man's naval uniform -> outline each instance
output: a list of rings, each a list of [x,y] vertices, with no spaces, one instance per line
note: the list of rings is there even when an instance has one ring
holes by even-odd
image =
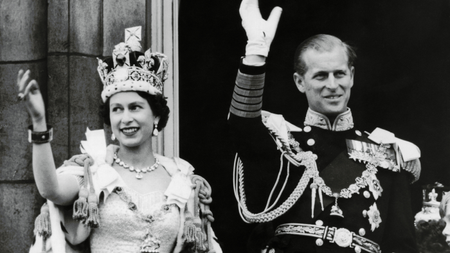
[[[367,138],[367,134],[354,128],[350,109],[338,116],[332,124],[326,116],[308,109],[304,127],[290,132],[291,136],[284,143],[279,133],[265,122],[270,113],[261,112],[265,68],[241,65],[237,78],[230,111],[229,122],[233,139],[239,156],[234,166],[242,169],[236,172],[235,191],[241,193],[240,204],[247,212],[242,215],[247,222],[258,223],[249,239],[249,252],[259,252],[266,247],[266,252],[302,253],[319,252],[417,252],[409,188],[413,176],[405,170],[386,165],[386,160],[381,163],[359,160],[369,149],[375,147],[376,152],[389,147],[376,144]],[[277,204],[262,214],[256,214],[265,208],[278,177],[278,182],[272,194],[269,206],[278,198]],[[313,157],[302,161],[315,161],[301,164],[302,159],[292,159],[297,153]],[[358,146],[350,159],[348,146]],[[311,184],[314,180],[323,186],[324,191],[319,191],[318,184]],[[315,177],[312,173],[315,169],[319,172]],[[294,129],[294,126],[288,124],[288,129]],[[305,176],[305,170],[312,175]]]

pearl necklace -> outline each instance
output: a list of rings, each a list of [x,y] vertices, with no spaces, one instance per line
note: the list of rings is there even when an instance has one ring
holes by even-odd
[[[116,163],[124,168],[129,170],[131,172],[135,172],[137,173],[136,176],[137,179],[142,179],[143,177],[143,173],[151,172],[157,169],[160,164],[159,160],[155,157],[155,162],[153,165],[146,167],[142,169],[137,169],[133,167],[135,166],[131,166],[122,161],[118,156],[117,153],[114,153],[114,157],[113,158],[115,163]]]

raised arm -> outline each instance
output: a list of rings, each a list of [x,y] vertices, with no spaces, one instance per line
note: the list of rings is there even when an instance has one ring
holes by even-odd
[[[79,187],[76,178],[70,175],[57,175],[55,165],[51,148],[50,141],[44,137],[44,141],[33,141],[32,158],[33,172],[37,187],[42,197],[60,205],[68,205],[72,203],[77,195]],[[25,71],[21,70],[18,72],[17,85],[19,94],[18,98],[23,101],[26,107],[32,123],[32,131],[35,133],[43,133],[49,131],[47,124],[45,114],[45,105],[38,84],[36,80],[30,80],[30,70]]]
[[[236,79],[230,109],[229,122],[231,139],[240,158],[245,166],[245,191],[247,201],[246,205],[251,212],[260,212],[265,206],[271,190],[277,178],[279,163],[280,153],[276,151],[276,145],[263,123],[261,118],[262,100],[265,78],[265,60],[268,55],[271,43],[274,38],[280,16],[282,11],[280,7],[275,7],[267,20],[262,19],[257,0],[245,0],[241,3],[240,12],[242,23],[248,37],[245,55],[240,66]]]
[[[231,114],[244,118],[254,118],[260,116],[262,104],[262,99],[265,77],[265,60],[268,55],[269,49],[275,35],[282,10],[280,7],[274,7],[268,19],[264,20],[260,12],[258,0],[243,0],[239,10],[242,21],[242,25],[247,35],[247,43],[244,57],[236,80],[236,84],[230,109]]]

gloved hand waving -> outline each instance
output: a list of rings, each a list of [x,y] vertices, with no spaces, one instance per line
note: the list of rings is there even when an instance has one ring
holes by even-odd
[[[282,8],[277,6],[273,8],[267,20],[263,19],[260,12],[258,0],[243,0],[240,6],[240,10],[239,10],[242,21],[242,25],[246,32],[248,39],[246,49],[246,55],[258,55],[262,56],[267,57],[270,47],[275,35],[279,21],[282,12]]]

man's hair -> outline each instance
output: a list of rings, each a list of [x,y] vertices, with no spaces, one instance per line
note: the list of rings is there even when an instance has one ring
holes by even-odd
[[[304,54],[307,50],[312,49],[321,52],[328,52],[332,50],[337,46],[342,46],[347,54],[348,60],[348,68],[352,67],[354,62],[356,59],[356,54],[354,49],[349,45],[345,43],[338,38],[334,36],[325,34],[319,34],[311,37],[303,41],[297,48],[295,52],[294,65],[294,71],[303,76],[307,71],[307,67],[305,62],[303,58]]]

